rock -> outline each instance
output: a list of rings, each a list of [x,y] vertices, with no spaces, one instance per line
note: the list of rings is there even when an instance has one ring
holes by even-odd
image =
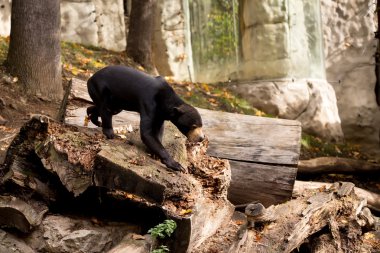
[[[168,0],[164,1],[157,1],[157,7],[155,15],[155,27],[153,35],[153,59],[160,75],[165,76],[171,76],[176,80],[190,80],[192,79],[190,71],[192,71],[192,67],[189,66],[189,54],[190,52],[187,38],[188,29],[185,24],[189,14],[187,9],[182,2],[173,0]]]
[[[0,229],[0,252],[9,253],[36,253],[38,252],[34,250],[21,239]]]
[[[144,236],[144,237],[140,236],[136,237],[133,233],[129,235],[125,236],[120,243],[109,251],[106,253],[147,253],[151,252],[152,245],[153,243],[153,238],[148,235]]]
[[[340,2],[335,1],[321,0],[321,9],[323,25],[324,45],[327,80],[332,84],[336,92],[340,117],[342,122],[342,127],[345,137],[358,143],[371,146],[372,151],[379,147],[380,117],[380,109],[376,102],[375,94],[374,90],[376,82],[375,69],[375,54],[378,42],[374,35],[377,27],[376,10],[376,6],[372,1],[368,0],[354,1],[356,0],[347,0]]]
[[[343,134],[340,124],[340,118],[338,112],[337,104],[334,91],[330,84],[322,80],[315,80],[311,81],[301,80],[292,82],[288,81],[266,82],[259,83],[247,81],[237,85],[233,88],[238,94],[250,102],[252,106],[262,110],[267,113],[283,118],[299,120],[302,124],[302,129],[307,132],[332,140],[342,140]]]
[[[98,45],[98,37],[97,33],[98,29],[96,22],[96,13],[95,6],[93,1],[61,1],[61,39],[65,41],[69,41],[71,42],[92,45]]]
[[[0,36],[5,36],[3,37],[9,36],[10,32],[10,24],[11,6],[11,0],[0,0],[0,18],[1,22],[0,29]]]
[[[2,227],[15,228],[24,233],[30,232],[32,228],[37,227],[41,222],[43,217],[48,210],[48,208],[43,204],[33,200],[29,200],[30,204],[24,201],[19,198],[12,196],[0,196],[0,226]]]
[[[14,110],[18,110],[18,106],[14,103],[10,103],[9,106],[10,108]]]
[[[0,98],[0,110],[4,109],[6,105],[5,100],[2,98]]]
[[[65,0],[61,2],[61,36],[62,40],[78,43],[103,47],[109,50],[120,51],[125,50],[126,43],[125,34],[124,11],[122,0],[85,0],[73,1]]]
[[[305,131],[328,140],[338,141],[342,140],[344,135],[342,131],[340,117],[338,112],[337,103],[334,91],[332,87],[328,82],[321,80],[319,81],[308,81],[307,83],[311,95],[309,103],[307,109],[296,119],[302,122],[302,127]]]
[[[0,126],[6,125],[5,124],[9,121],[7,120],[0,115]]]
[[[43,236],[44,243],[39,251],[40,252],[65,253],[79,253],[83,252],[90,253],[101,253],[106,252],[118,243],[126,234],[138,232],[137,227],[135,227],[121,223],[116,223],[108,225],[104,225],[100,226],[92,223],[88,220],[76,218],[72,218],[55,215],[49,215],[43,220],[40,230]],[[39,238],[36,235],[35,238]]]
[[[125,51],[126,47],[126,31],[124,17],[124,11],[123,0],[94,0],[95,7],[96,11],[96,24],[98,28],[97,34],[98,36],[98,46],[105,48],[109,50],[118,51]]]

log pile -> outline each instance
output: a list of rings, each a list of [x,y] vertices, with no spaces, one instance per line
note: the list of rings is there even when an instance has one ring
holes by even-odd
[[[135,209],[141,206],[162,217],[175,220],[178,227],[171,241],[171,249],[175,252],[183,252],[198,247],[232,216],[235,207],[227,200],[227,192],[231,176],[228,161],[206,156],[207,142],[186,145],[185,139],[173,125],[166,125],[163,142],[170,154],[186,168],[188,168],[188,173],[172,172],[158,161],[148,155],[140,139],[138,130],[128,133],[125,139],[106,140],[98,130],[67,125],[58,123],[44,116],[35,116],[25,124],[10,146],[4,163],[1,170],[2,194],[0,198],[0,224],[4,227],[11,227],[27,233],[39,227],[43,222],[43,217],[50,207],[56,209],[59,205],[75,205],[81,200],[92,206],[91,199],[96,199],[92,192],[105,191],[108,197],[101,202],[111,201],[109,196],[134,202]],[[125,208],[122,212],[129,213],[129,209]],[[74,207],[66,206],[66,210]],[[148,221],[152,217],[145,217]]]
[[[297,197],[282,204],[267,207],[257,202],[235,209],[226,198],[231,176],[228,161],[206,156],[207,142],[189,145],[170,123],[165,129],[164,144],[175,159],[189,169],[187,173],[172,172],[148,154],[140,140],[138,130],[126,133],[124,139],[105,140],[99,130],[61,124],[43,116],[35,116],[23,127],[10,146],[4,163],[1,168],[0,225],[0,252],[6,252],[11,246],[17,252],[107,252],[111,253],[132,252],[150,252],[155,242],[146,232],[150,228],[168,218],[175,220],[178,226],[170,240],[166,241],[172,252],[227,252],[231,253],[266,252],[292,252],[296,249],[304,249],[310,252],[375,252],[380,249],[379,219],[371,214],[365,198],[358,197],[353,183],[338,183],[300,190],[296,183]],[[23,234],[14,233],[15,229]]]
[[[379,195],[369,195],[350,183],[318,184],[295,181],[299,154],[300,126],[297,122],[200,110],[209,139],[199,144],[189,144],[172,124],[165,124],[163,144],[172,156],[187,169],[186,173],[171,171],[149,154],[140,139],[138,127],[139,116],[129,112],[115,118],[120,139],[106,140],[98,129],[82,127],[84,111],[88,101],[83,104],[83,94],[67,100],[69,108],[66,112],[66,124],[59,123],[44,116],[36,115],[24,125],[8,149],[4,164],[0,165],[0,252],[59,252],[104,252],[111,253],[134,252],[150,252],[157,242],[146,231],[166,219],[176,220],[177,228],[171,238],[164,242],[172,252],[185,252],[202,253],[294,252],[298,249],[307,252],[380,252],[380,219],[371,214],[369,207],[376,210]],[[301,162],[301,172],[308,173],[310,164]],[[332,170],[329,166],[321,165],[318,172]],[[234,207],[226,197],[237,203],[249,203]],[[83,89],[83,82],[79,86],[73,84],[73,89]],[[134,126],[125,127],[127,120]],[[378,171],[378,166],[367,169]],[[344,169],[350,173],[349,166]]]

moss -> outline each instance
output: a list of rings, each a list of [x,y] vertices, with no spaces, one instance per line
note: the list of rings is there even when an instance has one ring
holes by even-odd
[[[359,146],[351,144],[347,142],[337,143],[329,142],[317,137],[303,133],[301,141],[301,159],[307,159],[324,156],[341,157],[347,157],[357,159],[361,159],[366,160],[369,158],[361,152]]]
[[[9,41],[9,37],[0,37],[0,63],[1,65],[4,64],[5,60],[6,60],[7,56]]]

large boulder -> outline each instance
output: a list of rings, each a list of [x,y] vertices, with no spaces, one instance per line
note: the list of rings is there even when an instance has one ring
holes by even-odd
[[[332,140],[342,140],[343,134],[340,124],[340,120],[335,93],[331,85],[325,81],[321,80],[299,80],[296,81],[260,82],[247,82],[239,84],[233,88],[237,93],[249,101],[255,107],[265,112],[282,118],[299,120],[302,124],[303,130],[321,137]]]

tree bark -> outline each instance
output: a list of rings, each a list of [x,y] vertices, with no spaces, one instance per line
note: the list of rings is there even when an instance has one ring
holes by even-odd
[[[296,180],[294,185],[293,196],[294,197],[296,198],[300,196],[307,190],[313,190],[318,189],[329,188],[333,185],[332,183],[316,182],[310,181],[308,182]],[[361,198],[367,199],[368,207],[376,211],[380,212],[380,194],[368,191],[358,187],[355,187],[355,193]]]
[[[19,81],[24,87],[26,92],[44,99],[61,100],[63,93],[61,76],[60,47],[60,1],[56,0],[43,0],[39,1],[25,0],[12,0],[11,28],[10,43],[7,61],[8,68],[12,75],[18,77]]]
[[[156,0],[132,0],[132,8],[130,16],[130,22],[128,36],[127,41],[127,45],[126,54],[130,57],[136,62],[142,65],[147,71],[151,73],[155,72],[155,69],[152,57],[152,38],[154,26],[154,11],[156,7]]]

